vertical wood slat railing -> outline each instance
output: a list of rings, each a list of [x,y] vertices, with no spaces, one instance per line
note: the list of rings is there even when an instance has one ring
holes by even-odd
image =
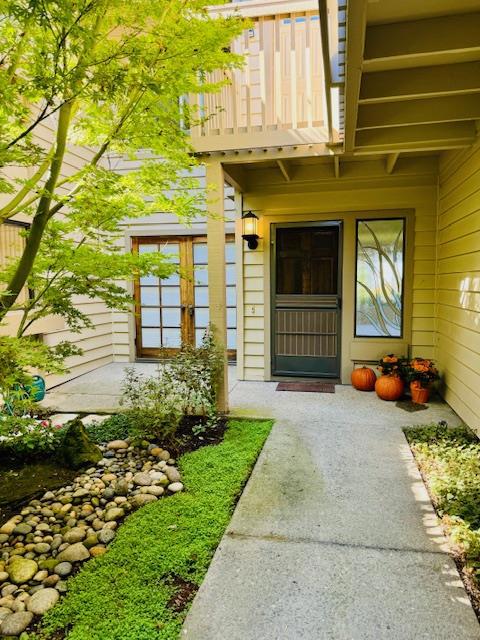
[[[232,43],[231,51],[245,56],[245,66],[237,71],[209,73],[208,80],[216,82],[229,81],[218,93],[188,96],[190,104],[201,106],[209,117],[206,121],[191,128],[190,134],[192,138],[225,135],[251,134],[282,129],[298,129],[324,126],[324,109],[322,95],[323,78],[319,18],[314,11],[259,17],[251,27]]]

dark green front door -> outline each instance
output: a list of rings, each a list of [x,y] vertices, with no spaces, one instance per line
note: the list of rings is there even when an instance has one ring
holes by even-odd
[[[276,375],[338,378],[340,358],[339,347],[340,323],[340,268],[341,224],[337,222],[310,224],[275,225],[273,229],[274,246],[273,259],[273,350],[272,373]]]

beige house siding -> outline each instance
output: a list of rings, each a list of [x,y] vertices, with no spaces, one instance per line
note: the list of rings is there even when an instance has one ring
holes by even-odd
[[[342,382],[348,383],[354,362],[371,361],[388,352],[434,357],[435,334],[434,313],[435,291],[435,239],[437,198],[436,175],[436,163],[433,159],[429,166],[409,179],[390,176],[355,184],[339,179],[336,183],[330,182],[323,187],[319,184],[307,188],[290,183],[281,187],[266,187],[260,191],[252,190],[244,195],[244,209],[253,209],[261,218],[261,240],[257,251],[250,251],[244,247],[242,269],[244,321],[243,358],[239,365],[239,374],[246,379],[270,379],[270,224],[278,222],[342,220],[344,229],[343,268],[343,301],[341,346],[342,352]],[[400,215],[407,217],[407,241],[404,312],[405,322],[404,338],[400,339],[371,339],[354,338],[355,254],[355,218],[370,217],[392,217]]]
[[[480,142],[470,149],[446,154],[441,158],[439,185],[438,238],[438,265],[436,311],[437,319],[437,357],[445,383],[444,395],[447,401],[468,424],[476,429],[480,429],[480,209]]]
[[[157,236],[162,237],[184,235],[206,235],[207,231],[206,219],[200,216],[191,221],[189,226],[182,225],[176,215],[159,212],[150,216],[129,221],[125,225],[125,232],[121,243],[126,252],[132,250],[132,238],[139,236]],[[134,323],[133,307],[131,313],[121,312],[112,312],[112,321],[113,361],[118,362],[132,362],[136,359],[135,346],[135,321]],[[225,228],[226,233],[233,233],[235,212],[234,189],[226,184],[224,195],[224,208],[226,221]],[[141,160],[132,160],[121,157],[110,157],[109,165],[112,170],[119,173],[128,173],[138,168]],[[206,186],[205,179],[205,166],[199,165],[194,170],[190,176],[198,178],[198,189],[204,191]],[[133,294],[133,288],[130,282],[122,284]]]
[[[34,325],[34,334],[41,335],[45,343],[52,346],[67,340],[83,349],[83,355],[67,359],[68,373],[60,376],[56,375],[47,376],[47,384],[49,388],[87,372],[111,361],[113,357],[112,334],[112,314],[102,302],[81,297],[76,300],[78,308],[90,318],[95,327],[80,333],[72,333],[65,326],[63,319],[57,317],[47,318]],[[69,144],[60,179],[72,175],[92,159],[94,151],[88,148]],[[0,265],[19,256],[21,238],[15,241],[13,227],[2,225],[0,233]],[[38,127],[36,142],[46,149],[50,147],[54,138],[55,116]],[[6,321],[0,332],[4,334],[15,334],[16,321],[15,312],[7,315]],[[34,173],[34,169],[25,170],[20,168],[13,173],[10,169],[8,175],[26,179]],[[71,186],[60,187],[60,193],[67,193]],[[28,222],[28,217],[19,214],[16,219]],[[3,202],[7,197],[3,196]]]

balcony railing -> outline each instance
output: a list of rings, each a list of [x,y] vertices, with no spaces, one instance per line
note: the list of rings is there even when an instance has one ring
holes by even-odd
[[[208,79],[217,83],[227,78],[229,82],[217,93],[189,97],[190,104],[198,104],[200,112],[209,116],[205,123],[191,128],[191,137],[195,149],[200,152],[307,144],[325,142],[328,138],[324,120],[323,72],[319,17],[315,10],[255,16],[253,25],[232,43],[232,52],[246,56],[243,69],[228,72],[214,72]]]

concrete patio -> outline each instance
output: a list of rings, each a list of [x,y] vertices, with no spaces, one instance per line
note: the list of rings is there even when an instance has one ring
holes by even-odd
[[[432,402],[427,410],[409,413],[370,394],[359,393],[347,386],[337,386],[335,394],[276,392],[277,383],[235,382],[232,368],[230,402],[233,415],[274,416],[276,422],[186,620],[182,636],[191,640],[448,640],[474,640],[480,637],[480,628],[454,564],[449,555],[429,499],[402,432],[401,426],[446,420],[457,425],[458,417],[442,401]],[[112,411],[118,404],[118,391],[124,365],[110,365],[61,386],[49,394],[49,401],[58,411]],[[140,365],[147,373],[156,365]]]
[[[102,414],[115,412],[120,410],[121,386],[125,375],[125,371],[130,365],[123,363],[111,363],[73,379],[50,390],[42,403],[45,407],[57,412],[82,413],[97,413]],[[136,371],[146,376],[154,375],[159,367],[159,362],[140,362],[135,364]],[[237,382],[235,367],[229,366],[229,390],[233,388]]]

